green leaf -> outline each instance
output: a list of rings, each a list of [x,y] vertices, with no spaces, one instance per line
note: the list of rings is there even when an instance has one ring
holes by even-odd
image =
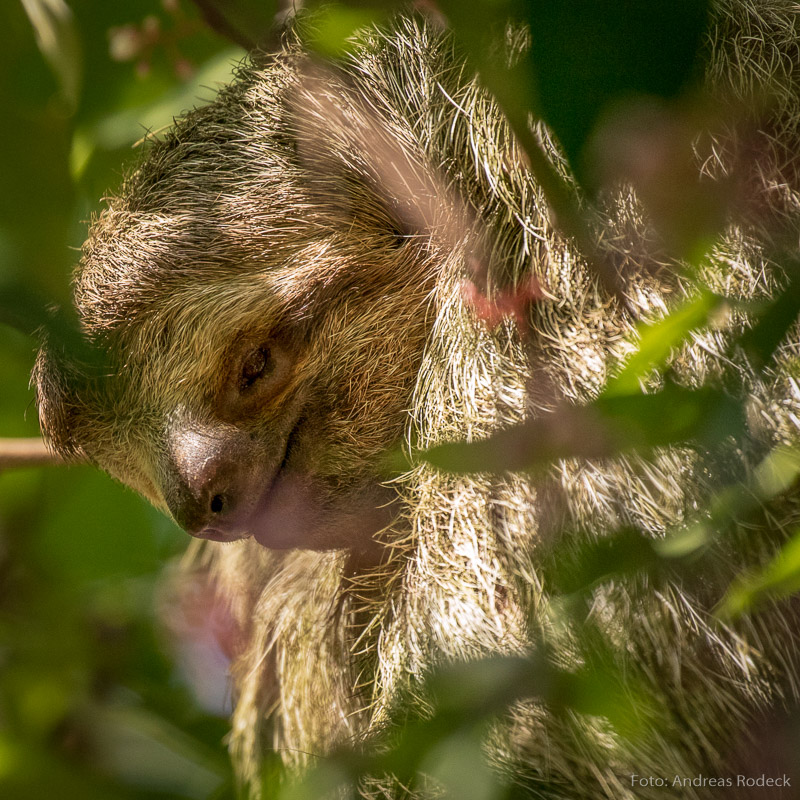
[[[669,98],[677,96],[696,75],[696,58],[707,22],[708,3],[704,0],[673,0],[669,2],[642,2],[638,0],[561,0],[522,0],[520,5],[533,34],[531,55],[542,116],[555,132],[574,168],[580,174],[584,145],[602,112],[622,100],[637,94]]]
[[[543,570],[546,578],[554,593],[568,594],[592,588],[596,584],[612,577],[645,571],[650,573],[661,565],[661,558],[654,546],[654,540],[633,529],[623,529],[604,539],[581,543],[576,550],[558,548]]]
[[[463,800],[499,800],[506,795],[497,772],[491,769],[487,761],[484,744],[480,738],[478,729],[470,731],[460,731],[446,738],[431,749],[422,763],[420,771],[427,776],[431,776],[435,782],[443,787],[447,797]]]
[[[376,23],[386,17],[385,9],[374,7],[356,7],[333,4],[324,6],[313,16],[313,26],[305,38],[308,45],[322,55],[328,57],[338,57],[349,50],[349,41],[357,30]]]
[[[528,471],[545,468],[556,460],[572,458],[599,459],[634,450],[648,451],[658,447],[694,442],[703,447],[713,447],[728,438],[740,435],[745,425],[743,410],[738,402],[721,391],[708,388],[690,390],[669,383],[658,393],[602,396],[587,406],[562,405],[553,412],[497,433],[487,439],[470,443],[451,443],[438,446],[419,454],[423,459],[437,467],[458,473]]]
[[[756,466],[751,477],[745,482],[726,486],[717,492],[706,502],[704,513],[680,531],[669,535],[665,539],[653,541],[653,546],[658,555],[665,558],[682,558],[697,553],[708,546],[732,521],[766,504],[778,495],[784,493],[796,482],[800,472],[800,453],[794,448],[780,446],[775,448]]]
[[[162,96],[152,104],[130,108],[108,116],[90,128],[80,131],[73,145],[80,150],[72,155],[74,166],[82,167],[88,158],[87,150],[96,147],[108,150],[131,145],[142,139],[149,132],[157,133],[171,126],[175,118],[187,110],[213,100],[217,88],[229,82],[233,76],[236,64],[245,56],[244,51],[238,48],[229,48],[210,59],[188,83],[179,86]]]
[[[798,531],[789,540],[770,563],[761,572],[741,577],[731,585],[718,608],[717,614],[726,619],[734,618],[767,601],[783,598],[800,591],[800,531]]]
[[[800,313],[800,265],[793,262],[788,270],[791,278],[787,287],[761,315],[757,323],[742,336],[739,343],[756,368],[762,368],[769,362],[773,354]]]
[[[639,346],[620,373],[609,381],[603,396],[623,395],[638,391],[641,383],[653,370],[664,366],[674,349],[686,340],[691,332],[708,324],[710,318],[720,307],[725,299],[709,291],[702,291],[698,296],[691,298],[662,319],[652,323],[642,323],[637,330]]]
[[[79,35],[76,28],[72,12],[64,0],[22,0],[22,4],[34,29],[38,46],[42,54],[50,66],[59,84],[61,92],[71,112],[75,112],[80,94],[82,67],[82,55]]]
[[[52,570],[63,575],[74,584],[79,585],[108,576],[137,575],[155,571],[163,562],[164,556],[173,554],[184,545],[185,535],[131,491],[113,482],[105,475],[88,467],[46,473],[46,484],[51,507],[35,541],[42,562],[49,564]],[[159,528],[163,534],[164,542],[157,540]]]
[[[753,481],[753,493],[758,500],[765,502],[789,489],[797,479],[800,474],[800,452],[794,448],[781,446],[775,448],[759,463],[754,472]]]

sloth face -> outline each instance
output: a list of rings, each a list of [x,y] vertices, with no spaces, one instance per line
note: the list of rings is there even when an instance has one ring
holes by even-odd
[[[44,348],[35,371],[43,430],[57,451],[92,461],[166,511],[193,536],[225,542],[252,536],[265,547],[322,549],[360,546],[392,519],[394,492],[381,486],[378,457],[402,435],[429,327],[428,305],[437,262],[428,238],[407,236],[367,166],[355,160],[342,131],[314,131],[314,145],[322,154],[316,164],[288,134],[297,126],[289,93],[252,101],[251,90],[281,84],[256,73],[229,91],[222,101],[188,115],[164,141],[152,145],[148,157],[93,224],[76,280],[75,301],[83,331],[93,347],[102,353],[103,369],[86,370],[51,345]]]
[[[227,542],[250,536],[268,548],[361,548],[392,519],[394,492],[382,486],[378,464],[381,453],[402,435],[428,327],[418,289],[367,282],[374,274],[367,262],[362,276],[348,262],[326,277],[328,283],[344,282],[339,289],[307,283],[291,264],[207,283],[190,279],[135,312],[127,322],[95,334],[95,344],[104,350],[104,367],[99,377],[64,368],[47,348],[40,356],[37,374],[43,427],[58,450],[89,459],[146,496],[194,537]]]

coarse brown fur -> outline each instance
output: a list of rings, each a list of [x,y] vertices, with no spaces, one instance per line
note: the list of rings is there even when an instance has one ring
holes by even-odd
[[[193,564],[211,572],[249,640],[233,666],[237,693],[230,747],[243,780],[257,783],[263,749],[274,746],[291,766],[382,729],[396,703],[417,701],[421,677],[436,664],[495,653],[526,653],[534,642],[550,641],[566,667],[577,655],[576,634],[550,599],[547,564],[588,541],[628,525],[657,538],[688,520],[727,479],[747,479],[772,444],[797,444],[800,394],[793,372],[800,351],[794,331],[764,379],[743,358],[729,359],[730,338],[748,321],[741,311],[697,333],[671,358],[672,373],[687,386],[714,383],[749,396],[749,439],[734,446],[729,475],[715,474],[695,451],[680,449],[589,463],[560,462],[545,477],[449,476],[422,464],[383,487],[397,496],[382,558],[353,559],[346,542],[349,502],[373,490],[380,453],[399,437],[423,447],[447,440],[472,439],[550,410],[560,401],[587,403],[633,350],[636,320],[657,318],[703,284],[734,299],[771,297],[787,278],[770,254],[799,220],[800,21],[793,3],[725,0],[716,4],[709,36],[707,83],[723,119],[697,147],[697,162],[708,180],[736,179],[730,220],[694,279],[683,278],[659,246],[638,199],[626,187],[607,192],[597,224],[601,246],[618,269],[629,309],[613,299],[555,225],[497,107],[454,55],[450,37],[414,19],[400,19],[388,33],[366,32],[343,71],[316,77],[296,43],[274,58],[253,57],[211,106],[189,113],[149,154],[94,224],[76,281],[76,302],[86,333],[109,351],[109,375],[81,382],[44,352],[36,369],[43,429],[58,451],[91,459],[166,510],[177,467],[169,455],[175,426],[204,431],[219,424],[217,408],[239,339],[266,337],[287,353],[291,374],[260,408],[224,418],[221,424],[265,443],[256,458],[274,463],[272,437],[296,424],[291,459],[325,509],[316,521],[331,534],[297,549],[270,551],[252,538],[226,545],[208,542],[192,549]],[[662,797],[664,789],[631,786],[630,776],[717,773],[759,712],[799,700],[800,635],[791,603],[779,603],[727,626],[712,618],[711,609],[738,570],[765,564],[800,518],[792,498],[784,498],[758,518],[738,525],[710,560],[708,573],[655,587],[642,580],[607,581],[596,588],[586,617],[616,653],[616,665],[635,687],[647,687],[639,737],[627,740],[599,717],[547,714],[534,703],[518,705],[497,732],[492,758],[532,792],[563,798]],[[465,300],[463,280],[478,237],[488,272],[519,284],[533,273],[547,292],[531,309],[527,337],[509,319],[489,330]],[[387,174],[398,159],[416,194],[436,195],[412,201]],[[537,131],[550,159],[564,169],[544,127]],[[742,120],[741,109],[765,98],[756,117]],[[364,145],[378,126],[386,147]]]

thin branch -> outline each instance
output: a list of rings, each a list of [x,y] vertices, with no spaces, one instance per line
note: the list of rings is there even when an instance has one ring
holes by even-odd
[[[63,464],[63,459],[49,450],[42,438],[0,438],[0,471],[5,469],[35,466]]]

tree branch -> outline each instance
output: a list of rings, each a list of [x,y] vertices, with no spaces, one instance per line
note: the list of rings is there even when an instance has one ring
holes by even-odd
[[[7,469],[34,466],[64,464],[63,459],[49,450],[42,438],[0,438],[0,471]]]

